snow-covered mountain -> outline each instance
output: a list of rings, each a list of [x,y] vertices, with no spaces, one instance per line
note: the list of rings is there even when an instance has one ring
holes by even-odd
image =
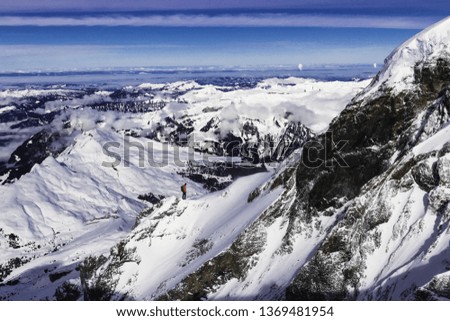
[[[99,90],[91,88],[51,88],[16,90],[11,89],[0,92],[0,129],[2,149],[0,156],[0,182],[11,182],[28,172],[35,163],[40,163],[49,155],[56,156],[70,144],[77,131],[85,131],[104,123],[118,131],[123,130],[125,134],[183,146],[189,146],[198,151],[215,155],[241,157],[252,163],[280,161],[301,146],[317,132],[325,129],[329,122],[361,88],[365,86],[367,82],[319,82],[309,79],[288,78],[284,79],[269,79],[261,82],[252,88],[236,86],[232,87],[200,85],[193,81],[164,84],[144,84],[140,86],[109,90]]]
[[[6,210],[0,217],[1,278],[0,295],[3,299],[138,300],[258,299],[325,300],[413,300],[450,299],[449,271],[450,217],[450,17],[422,32],[395,50],[387,59],[383,70],[370,82],[330,83],[299,79],[268,79],[251,88],[221,88],[189,82],[124,88],[91,103],[80,103],[99,93],[82,91],[69,98],[47,104],[60,126],[40,126],[55,128],[65,143],[58,150],[51,149],[42,163],[36,162],[30,171],[0,187]],[[193,172],[179,165],[191,160],[199,174],[205,174],[210,166],[201,160],[212,153],[220,164],[229,156],[236,156],[252,171],[231,176],[227,184],[218,184],[213,192],[204,181],[211,176],[218,181],[225,178],[215,171],[196,181],[188,180],[188,200],[180,200],[179,187]],[[142,166],[139,146],[150,143],[151,155],[157,159],[168,159],[166,167]],[[106,143],[120,143],[133,147],[128,158],[125,149],[114,149],[116,156],[129,161],[119,166],[103,149]],[[12,98],[5,98],[5,114],[18,107]],[[274,140],[281,143],[269,145],[271,163],[263,162],[267,155],[266,143]],[[22,160],[17,152],[6,170],[10,170]],[[237,154],[226,148],[236,140],[241,148]],[[291,143],[297,149],[283,152]],[[258,158],[251,157],[247,150],[254,150]]]
[[[0,216],[0,297],[4,299],[44,299],[79,298],[82,293],[79,264],[89,257],[106,255],[115,244],[134,233],[152,207],[162,206],[159,211],[181,205],[198,207],[190,214],[201,222],[208,210],[222,208],[204,225],[211,231],[230,215],[235,215],[234,223],[223,229],[222,236],[234,229],[233,235],[237,235],[260,214],[261,210],[273,200],[273,195],[255,208],[245,209],[248,193],[267,180],[281,161],[298,157],[297,149],[316,134],[302,123],[315,126],[315,130],[323,130],[326,125],[367,82],[321,82],[304,79],[267,79],[253,87],[219,87],[200,85],[191,81],[166,84],[146,84],[136,87],[100,91],[92,88],[70,88],[63,86],[22,90],[13,89],[1,91],[1,128],[3,149],[0,162],[2,209]],[[206,232],[204,236],[188,229],[189,237],[183,245],[187,252],[196,239],[213,237]],[[240,142],[237,154],[226,152],[230,133]],[[188,182],[188,201],[180,201],[180,184]],[[229,236],[215,248],[220,252],[232,243],[233,237]],[[251,146],[263,157],[246,158]],[[163,228],[167,222],[156,222],[153,215],[149,219]],[[268,151],[270,163],[262,163]],[[234,202],[222,195],[234,195]],[[182,140],[177,139],[182,130],[185,135]],[[208,149],[200,148],[213,142]],[[242,210],[248,214],[241,217]]]
[[[330,126],[336,141],[345,140],[349,141],[340,154],[348,164],[348,168],[331,167],[325,171],[316,171],[300,166],[297,172],[297,186],[307,199],[308,213],[315,215],[331,214],[343,210],[343,217],[307,264],[301,268],[287,291],[287,298],[303,298],[416,299],[449,298],[449,286],[440,282],[448,271],[449,219],[449,188],[448,179],[449,139],[448,131],[450,104],[449,98],[450,80],[450,49],[447,44],[450,37],[450,17],[424,31],[395,50],[387,60],[387,64],[369,87],[350,104]],[[323,279],[306,278],[325,271]],[[345,126],[351,121],[354,127]],[[307,187],[304,182],[313,183]]]
[[[177,203],[173,200],[145,213],[134,231],[108,255],[87,261],[81,267],[84,294],[91,299],[269,299],[321,300],[326,299],[396,300],[450,299],[449,274],[450,209],[449,159],[450,66],[449,43],[450,21],[449,17],[397,48],[387,60],[384,69],[362,93],[356,96],[341,114],[332,121],[328,132],[320,135],[305,146],[300,160],[291,159],[266,181],[248,194],[245,211],[239,207],[239,213],[252,215],[256,207],[263,206],[250,224],[247,220],[237,231],[233,224],[233,206],[242,206],[246,198],[236,203],[234,187],[243,190],[240,184],[233,185],[219,197],[230,198],[226,221],[211,229],[209,224],[198,224],[193,212],[200,213],[202,221],[217,212],[205,210],[210,203]],[[170,257],[157,255],[165,246],[172,249]],[[223,241],[229,236],[235,240],[224,249]],[[191,246],[185,247],[184,238]],[[229,228],[225,236],[222,231]]]

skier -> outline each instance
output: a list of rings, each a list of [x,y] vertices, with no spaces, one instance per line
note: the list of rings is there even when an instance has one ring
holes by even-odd
[[[186,190],[187,192],[186,185],[188,184],[184,183],[185,184],[181,186],[181,190],[183,194],[182,195],[182,199],[185,200],[186,198]]]

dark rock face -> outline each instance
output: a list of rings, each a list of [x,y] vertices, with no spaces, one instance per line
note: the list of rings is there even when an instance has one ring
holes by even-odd
[[[114,294],[116,300],[122,300],[127,298],[127,294],[119,294],[113,293],[118,281],[116,277],[120,275],[119,268],[126,262],[135,262],[139,265],[139,258],[135,257],[134,252],[135,248],[130,250],[126,249],[126,241],[121,241],[116,246],[111,249],[109,259],[103,256],[97,257],[88,257],[80,266],[80,274],[81,284],[84,296],[84,300],[91,301],[103,301],[113,299]],[[108,261],[108,267],[103,271],[99,273],[98,269]]]
[[[313,132],[300,122],[291,122],[287,123],[283,132],[280,137],[276,137],[270,134],[262,135],[255,124],[256,120],[249,120],[243,123],[240,135],[236,135],[231,132],[221,136],[220,129],[221,120],[217,117],[212,117],[205,126],[200,129],[201,132],[211,132],[213,136],[218,138],[214,141],[197,142],[195,136],[191,136],[194,130],[192,123],[189,118],[181,120],[176,120],[168,118],[161,123],[152,131],[145,136],[158,141],[165,141],[182,146],[186,146],[190,142],[194,142],[194,149],[200,152],[223,156],[241,157],[255,164],[266,162],[278,162],[287,158],[295,151],[315,136]]]
[[[450,75],[450,67],[449,62],[447,57],[441,57],[443,58],[438,58],[434,61],[415,66],[415,78],[416,82],[421,88],[422,92],[440,92],[449,83]]]
[[[4,279],[16,269],[30,261],[30,259],[23,257],[14,257],[16,258],[12,258],[6,262],[3,262],[0,266],[0,282],[3,282]]]
[[[439,178],[436,166],[436,163],[432,164],[427,164],[426,162],[422,162],[417,165],[413,167],[411,172],[415,182],[425,191],[430,192],[434,188],[439,185]]]
[[[56,289],[55,293],[55,297],[57,301],[75,301],[79,299],[81,295],[81,291],[79,287],[76,285],[66,281],[61,286]]]
[[[43,129],[38,133],[34,135],[17,148],[12,154],[7,163],[0,167],[0,176],[3,175],[8,174],[7,179],[2,183],[4,184],[11,183],[30,171],[35,164],[40,164],[49,156],[57,157],[66,147],[70,145],[72,141],[71,137],[63,132],[53,131],[47,129]]]
[[[138,196],[138,199],[146,201],[154,205],[155,204],[159,204],[157,203],[162,202],[160,201],[166,197],[163,195],[154,195],[154,194],[150,192],[150,193]]]
[[[330,126],[335,143],[345,139],[346,144],[340,151],[340,156],[348,166],[344,167],[336,166],[333,153],[320,152],[315,154],[324,161],[324,166],[315,168],[308,167],[308,146],[306,146],[302,161],[297,170],[297,197],[306,204],[304,208],[311,216],[323,214],[325,209],[340,207],[334,200],[339,199],[351,200],[358,196],[346,210],[344,218],[335,230],[320,247],[312,259],[298,272],[297,276],[286,291],[286,298],[292,300],[332,300],[355,299],[359,294],[360,281],[366,268],[366,256],[380,246],[380,234],[376,227],[388,221],[391,215],[386,206],[389,196],[383,194],[412,187],[414,182],[431,196],[441,183],[435,157],[437,152],[414,157],[393,166],[394,162],[401,159],[413,147],[439,130],[449,120],[448,111],[450,107],[447,89],[450,83],[450,60],[438,59],[437,63],[426,64],[421,68],[415,67],[415,77],[418,82],[416,90],[393,95],[388,90],[369,102],[354,100]],[[396,286],[381,288],[378,292],[365,294],[370,299],[388,300]],[[442,214],[445,197],[441,197],[435,206]],[[326,145],[326,138],[324,134],[313,142]],[[340,242],[341,235],[345,235],[353,242]],[[441,149],[440,155],[447,154]],[[422,112],[424,116],[417,122]],[[328,163],[335,166],[325,166]]]
[[[297,283],[301,283],[302,287],[289,287],[286,296],[286,300],[297,300],[300,298],[304,301],[341,300],[345,299],[348,294],[345,288],[347,279],[352,276],[349,270],[340,271],[332,267],[333,262],[326,253],[319,252],[301,272],[296,280]]]
[[[248,268],[246,265],[246,260],[241,257],[242,251],[234,246],[228,251],[218,256],[208,264],[203,265],[199,270],[187,277],[179,287],[170,291],[157,299],[161,301],[173,301],[177,300],[190,301],[198,301],[206,298],[210,290],[216,286],[223,284],[233,278],[238,278],[242,277],[244,271]],[[253,253],[246,253],[250,255]]]
[[[390,159],[396,151],[400,151],[399,156],[403,155],[410,139],[409,130],[418,114],[426,109],[431,101],[442,98],[440,107],[448,111],[448,91],[441,92],[440,90],[450,83],[450,73],[447,72],[450,67],[450,60],[439,60],[439,64],[433,66],[427,65],[425,75],[416,69],[416,78],[431,77],[435,75],[432,88],[438,87],[440,92],[427,90],[429,85],[420,86],[418,91],[392,95],[388,92],[384,92],[378,97],[371,101],[357,100],[353,101],[330,126],[328,133],[320,136],[306,145],[303,154],[301,163],[297,171],[297,187],[300,197],[305,199],[312,211],[320,211],[332,205],[331,201],[335,198],[343,198],[350,199],[359,194],[360,188],[372,178],[380,174],[388,168]],[[342,144],[341,150],[331,145]],[[337,162],[343,159],[344,167]],[[439,107],[433,105],[430,111]],[[316,166],[318,160],[321,165]]]
[[[205,126],[200,129],[201,132],[207,132],[211,130],[212,129],[216,129],[218,127],[218,123],[221,121],[217,118],[219,117],[214,117],[210,119]]]
[[[449,276],[440,276],[434,278],[427,286],[421,289],[416,290],[414,294],[415,295],[415,299],[419,301],[424,300],[436,300],[439,298],[450,299],[450,280]]]
[[[178,173],[181,175],[187,177],[193,181],[198,183],[202,183],[204,187],[210,191],[216,191],[221,190],[229,186],[237,178],[250,175],[257,173],[264,172],[267,170],[264,164],[244,164],[228,162],[210,162],[205,164],[203,163],[188,162],[187,170]]]
[[[95,258],[88,257],[80,266],[80,278],[84,296],[84,300],[88,301],[92,301],[109,300],[112,295],[111,286],[111,282],[105,282],[102,278],[98,280],[94,283],[87,281],[92,278],[96,270],[103,264],[108,260],[103,256],[99,256],[101,257]]]
[[[420,127],[416,135],[414,136],[412,141],[408,142],[408,145],[413,146],[434,134],[447,122],[450,117],[450,88],[447,87],[439,93],[439,97],[427,110],[423,119],[420,124]]]
[[[276,143],[275,147],[272,152],[270,156],[265,161],[280,161],[291,155],[295,151],[304,146],[304,144],[309,142],[315,135],[306,127],[299,122],[290,122],[285,131],[281,137]],[[265,144],[269,145],[274,141],[270,138],[266,138]]]

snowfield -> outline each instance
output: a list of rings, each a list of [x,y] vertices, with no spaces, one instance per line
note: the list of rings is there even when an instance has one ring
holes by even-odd
[[[23,275],[33,271],[27,278],[31,281],[25,285],[27,290],[16,294],[15,299],[36,299],[35,292],[43,287],[41,278],[46,275],[45,270],[73,268],[75,264],[88,255],[103,253],[127,234],[135,223],[136,215],[148,206],[136,197],[150,192],[156,195],[179,195],[179,187],[186,179],[176,174],[178,169],[174,162],[174,148],[153,141],[152,155],[156,161],[161,161],[164,153],[170,163],[166,166],[158,168],[147,166],[141,168],[138,148],[130,148],[129,164],[114,167],[102,165],[103,162],[110,164],[115,160],[105,154],[101,147],[108,142],[116,142],[123,145],[123,136],[110,130],[95,129],[77,136],[75,144],[54,160],[51,156],[14,184],[0,186],[0,194],[3,200],[3,208],[0,218],[1,222],[2,248],[1,261],[6,262],[18,256],[25,256],[34,260],[15,271],[9,276],[23,279]],[[189,195],[198,197],[206,193],[202,185],[189,181]],[[14,249],[7,245],[11,234],[19,236],[22,248]],[[182,160],[188,160],[187,149],[177,149]],[[39,299],[55,294],[45,287],[45,297],[40,294]],[[138,139],[130,138],[130,143],[137,143]],[[118,154],[122,149],[117,149]]]
[[[207,107],[220,108],[220,119],[232,119],[238,117],[259,120],[268,127],[264,132],[268,132],[275,129],[272,124],[273,118],[278,118],[279,122],[288,112],[287,119],[291,121],[299,121],[314,131],[319,132],[326,130],[328,125],[355,95],[369,84],[370,80],[347,82],[337,81],[327,82],[292,77],[284,79],[273,78],[262,81],[253,89],[244,89],[225,91],[210,85],[202,86],[197,85],[198,89],[189,91],[180,97],[189,103],[188,110],[180,115],[200,115],[196,128],[200,129],[207,123],[207,114],[201,115]]]

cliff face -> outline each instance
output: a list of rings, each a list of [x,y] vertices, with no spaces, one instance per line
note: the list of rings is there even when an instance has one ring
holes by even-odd
[[[297,186],[300,195],[306,195],[309,204],[313,210],[322,210],[328,207],[333,199],[344,197],[348,199],[355,197],[366,182],[391,166],[393,162],[406,154],[417,142],[418,131],[424,130],[416,122],[430,121],[421,114],[426,111],[434,110],[433,104],[435,100],[443,98],[442,104],[446,106],[446,89],[450,83],[450,50],[445,39],[450,38],[450,23],[448,19],[421,33],[398,48],[386,60],[386,65],[369,86],[349,104],[346,108],[330,125],[328,138],[324,134],[306,147],[297,174]],[[438,130],[446,120],[445,116],[436,124],[429,124]],[[312,163],[307,158],[323,162],[323,166],[315,166],[317,162]],[[332,141],[338,145],[331,146]],[[338,151],[337,146],[342,147]]]
[[[345,141],[345,146],[337,153],[325,153],[326,149],[321,150],[316,156],[330,166],[311,168],[306,157],[316,151],[309,152],[307,147],[303,153],[303,160],[297,170],[297,191],[306,212],[313,216],[329,215],[341,211],[344,204],[343,218],[320,246],[313,258],[299,271],[294,281],[287,290],[287,299],[413,299],[417,288],[429,281],[437,273],[446,271],[447,261],[449,202],[447,177],[449,173],[448,160],[449,135],[447,137],[450,106],[449,96],[450,74],[450,59],[447,41],[450,35],[450,20],[447,19],[420,34],[400,47],[387,59],[385,67],[368,88],[350,104],[329,127],[335,143]],[[318,137],[316,144],[324,146],[326,137]],[[446,243],[444,247],[437,246]]]

